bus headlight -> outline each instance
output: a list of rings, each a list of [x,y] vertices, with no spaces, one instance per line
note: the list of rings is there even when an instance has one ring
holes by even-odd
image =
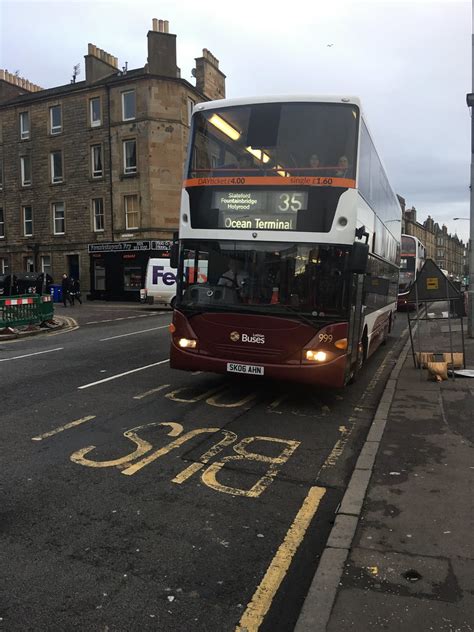
[[[324,362],[327,360],[328,354],[324,351],[320,351],[306,350],[305,354],[306,360],[318,362]]]
[[[178,346],[182,348],[184,348],[193,349],[197,347],[197,340],[193,339],[181,338],[178,341]]]

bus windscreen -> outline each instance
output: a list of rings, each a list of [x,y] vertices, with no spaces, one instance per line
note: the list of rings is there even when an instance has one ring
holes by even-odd
[[[234,312],[253,312],[276,315],[300,313],[310,318],[347,318],[348,307],[351,288],[347,271],[349,251],[347,247],[311,244],[292,244],[265,242],[258,243],[227,241],[184,242],[180,276],[183,280],[182,293],[178,301],[180,309],[195,311],[230,310]],[[196,269],[200,273],[196,278]]]

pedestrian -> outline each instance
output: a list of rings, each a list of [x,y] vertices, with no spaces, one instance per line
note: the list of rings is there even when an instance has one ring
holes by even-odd
[[[36,279],[35,288],[36,294],[41,295],[42,295],[43,291],[45,276],[44,278],[44,273],[40,273],[37,277]]]
[[[78,279],[75,279],[71,278],[70,281],[70,294],[73,306],[74,302],[76,298],[81,305],[82,305],[80,286],[80,283]]]
[[[67,307],[67,301],[69,301],[70,305],[73,305],[73,302],[71,298],[70,291],[70,280],[67,274],[65,273],[64,272],[62,279],[62,298],[64,307]]]

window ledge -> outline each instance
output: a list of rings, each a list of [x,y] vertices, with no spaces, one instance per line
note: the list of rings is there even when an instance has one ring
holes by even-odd
[[[140,176],[140,175],[138,171],[133,173],[124,173],[120,174],[120,178],[121,180],[133,178],[139,178]]]

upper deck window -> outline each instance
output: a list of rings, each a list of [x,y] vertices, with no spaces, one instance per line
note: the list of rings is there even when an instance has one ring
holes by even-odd
[[[402,235],[401,252],[407,254],[411,254],[415,255],[416,253],[416,243],[413,237]]]
[[[188,178],[211,177],[220,177],[228,175],[265,176],[287,177],[292,176],[313,176],[350,179],[355,178],[356,146],[358,110],[355,106],[335,103],[266,103],[204,111],[195,115],[195,121],[192,158]]]
[[[331,230],[339,198],[348,187],[355,187],[358,111],[356,106],[336,103],[270,103],[225,108],[200,112],[194,116],[194,128],[187,184],[190,200],[191,227],[198,228],[269,230],[327,232]]]

